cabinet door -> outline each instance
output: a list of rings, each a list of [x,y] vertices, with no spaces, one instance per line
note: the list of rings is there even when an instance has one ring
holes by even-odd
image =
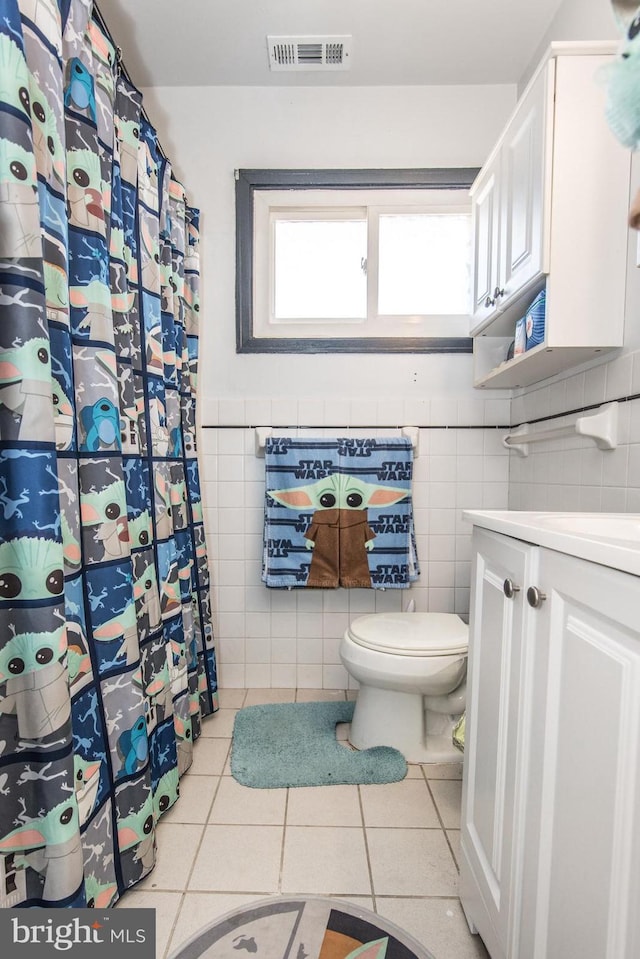
[[[554,64],[552,60],[541,72],[522,100],[504,135],[501,150],[501,236],[498,304],[506,304],[510,298],[548,268],[549,225],[545,216],[545,176],[551,182],[551,163],[546,154],[551,142],[547,130],[551,130],[553,112],[553,74]]]
[[[548,686],[544,735],[533,747],[542,756],[540,810],[529,808],[524,867],[526,877],[535,876],[536,886],[524,894],[520,946],[515,955],[540,959],[575,956],[584,959],[636,959],[640,952],[640,911],[637,904],[640,887],[639,765],[640,741],[640,636],[637,617],[640,606],[640,579],[547,550],[541,550],[539,580],[546,597],[540,610],[538,641],[548,644]]]
[[[514,837],[520,830],[517,794],[521,777],[519,743],[523,733],[520,717],[523,702],[527,702],[528,660],[531,648],[523,615],[523,603],[527,584],[534,580],[538,549],[527,544],[476,528],[474,532],[475,553],[472,582],[467,716],[461,834],[460,897],[471,927],[480,933],[493,959],[503,959],[509,952],[510,922],[518,910],[518,864],[515,858]]]
[[[494,292],[498,284],[499,274],[498,264],[500,219],[499,206],[499,155],[483,169],[474,185],[472,199],[473,241],[473,301],[472,306],[474,330],[493,315],[497,310]]]

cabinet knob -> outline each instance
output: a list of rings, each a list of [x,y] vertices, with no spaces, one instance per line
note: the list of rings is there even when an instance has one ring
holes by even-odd
[[[495,299],[492,299],[488,294],[486,298],[484,304],[486,308],[489,308],[495,305]]]
[[[496,287],[493,294],[494,300],[494,302],[500,297],[504,296],[505,291],[504,288],[500,289],[497,285]]]
[[[504,594],[508,599],[512,599],[516,593],[520,591],[520,587],[514,584],[514,582],[509,578],[505,578],[503,585],[503,590]]]
[[[530,606],[534,608],[539,608],[544,600],[546,599],[546,594],[544,593],[536,587],[529,587],[527,591],[527,601]]]

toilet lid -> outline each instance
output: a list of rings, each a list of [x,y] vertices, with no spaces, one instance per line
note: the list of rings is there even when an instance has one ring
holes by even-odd
[[[468,627],[456,614],[428,613],[417,613],[381,613],[359,617],[352,622],[349,631],[350,638],[357,644],[377,651],[393,653],[399,655],[425,656],[466,654],[468,649]]]

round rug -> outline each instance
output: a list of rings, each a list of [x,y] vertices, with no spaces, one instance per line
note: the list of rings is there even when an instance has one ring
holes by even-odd
[[[339,899],[316,897],[276,897],[257,901],[225,915],[204,928],[171,955],[171,959],[228,959],[235,956],[242,959],[299,959],[410,959],[434,959],[433,955],[416,940],[391,922],[367,909]]]

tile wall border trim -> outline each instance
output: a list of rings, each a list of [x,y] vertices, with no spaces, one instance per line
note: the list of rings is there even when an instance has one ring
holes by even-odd
[[[533,425],[554,420],[560,418],[593,410],[598,409],[605,403],[625,403],[640,399],[640,393],[636,393],[604,400],[574,408],[560,412],[534,418],[522,420],[511,425],[510,429],[515,429],[526,424]]]
[[[273,425],[272,429],[301,430],[365,430],[402,429],[403,427],[396,424],[354,425],[314,424],[292,424],[288,425],[278,424]],[[428,430],[508,430],[513,427],[509,424],[416,424],[412,424],[416,429]],[[200,429],[216,429],[220,430],[233,429],[251,429],[264,428],[272,424],[257,423],[255,424],[201,424]]]

